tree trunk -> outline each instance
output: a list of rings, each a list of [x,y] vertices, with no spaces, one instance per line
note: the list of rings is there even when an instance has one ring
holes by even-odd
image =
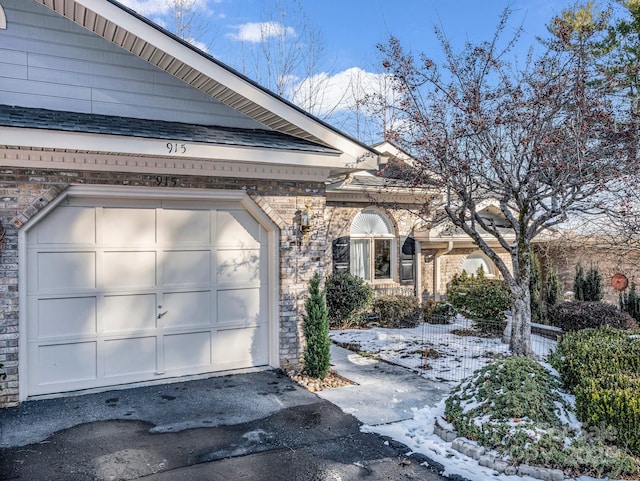
[[[530,356],[533,354],[531,340],[531,320],[530,293],[528,287],[528,279],[526,284],[511,287],[512,295],[514,300],[513,305],[510,346],[511,353],[517,356]]]

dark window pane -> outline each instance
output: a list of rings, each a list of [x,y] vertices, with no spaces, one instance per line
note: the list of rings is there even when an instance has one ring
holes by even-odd
[[[374,265],[375,279],[387,279],[391,278],[391,239],[374,239]]]

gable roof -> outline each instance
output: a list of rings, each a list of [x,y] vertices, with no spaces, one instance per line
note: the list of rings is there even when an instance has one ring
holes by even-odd
[[[207,126],[173,122],[93,114],[0,105],[0,126],[98,134],[117,135],[155,139],[163,139],[172,141],[201,142],[213,144],[277,149],[328,154],[340,154],[336,150],[307,140],[265,129],[244,129],[227,127]]]
[[[114,0],[33,0],[139,57],[197,89],[275,131],[331,147],[362,163],[359,168],[376,168],[378,152],[354,139],[271,92],[228,66],[152,22],[148,19]]]

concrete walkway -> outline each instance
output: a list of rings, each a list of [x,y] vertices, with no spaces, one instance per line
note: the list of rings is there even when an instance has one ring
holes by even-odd
[[[413,408],[421,408],[438,404],[450,392],[448,387],[422,377],[405,368],[393,365],[371,358],[362,356],[333,344],[331,350],[331,364],[337,373],[357,384],[336,389],[325,390],[318,392],[318,396],[331,402],[339,407],[346,413],[351,414],[364,424],[375,425],[391,423],[413,418]]]

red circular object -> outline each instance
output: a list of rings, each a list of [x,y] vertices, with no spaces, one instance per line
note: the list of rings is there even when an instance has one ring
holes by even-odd
[[[618,273],[613,276],[611,280],[611,284],[613,288],[617,290],[621,290],[625,289],[628,285],[628,280],[626,276],[622,274]]]

